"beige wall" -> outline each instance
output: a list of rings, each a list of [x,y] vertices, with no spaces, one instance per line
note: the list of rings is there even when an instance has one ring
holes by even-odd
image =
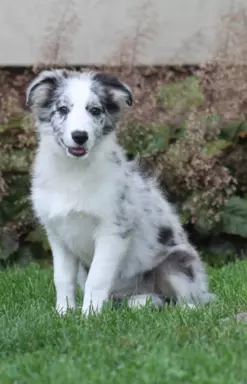
[[[217,38],[217,29],[221,15],[228,12],[234,4],[241,4],[247,6],[247,0],[18,0],[0,0],[0,65],[36,65],[42,62],[53,62],[57,64],[64,62],[74,65],[103,64],[122,64],[123,58],[136,64],[199,63],[209,59],[212,55],[214,44]]]

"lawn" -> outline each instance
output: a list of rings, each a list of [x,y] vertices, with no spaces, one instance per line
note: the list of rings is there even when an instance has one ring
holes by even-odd
[[[0,272],[0,384],[8,384],[43,383],[47,384],[102,383],[122,383],[173,384],[177,383],[224,384],[247,383],[247,323],[234,321],[233,313],[247,311],[247,262],[238,262],[220,269],[210,269],[210,274],[212,290],[218,295],[218,301],[205,308],[198,310],[183,310],[176,307],[166,308],[160,312],[146,308],[142,310],[130,310],[126,308],[108,311],[99,316],[86,319],[81,316],[79,311],[64,318],[59,318],[54,311],[54,292],[51,270],[32,265],[26,269],[12,269]],[[231,320],[223,320],[229,316]]]

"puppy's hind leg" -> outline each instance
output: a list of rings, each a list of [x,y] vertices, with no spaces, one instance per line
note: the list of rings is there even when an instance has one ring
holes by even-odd
[[[130,296],[127,301],[127,303],[128,307],[133,308],[140,308],[146,305],[146,304],[150,304],[154,307],[159,308],[164,306],[164,302],[163,301],[158,295],[151,293],[149,294],[142,294]]]
[[[194,307],[199,304],[204,304],[210,301],[214,298],[214,295],[209,292],[207,278],[203,264],[196,251],[192,246],[186,244],[184,245],[174,246],[170,251],[169,256],[156,268],[155,272],[157,285],[163,294],[167,296],[173,297],[178,300],[178,303],[183,303],[189,307]]]
[[[138,275],[130,280],[122,281],[113,294],[113,298],[119,302],[117,303],[123,303],[124,300],[129,308],[137,308],[139,309],[147,305],[156,308],[160,308],[165,305],[165,301],[163,297],[160,292],[156,292],[154,271],[152,270],[142,274]]]

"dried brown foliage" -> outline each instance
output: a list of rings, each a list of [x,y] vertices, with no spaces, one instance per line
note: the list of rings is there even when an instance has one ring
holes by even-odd
[[[188,219],[197,224],[205,230],[210,231],[220,219],[220,211],[227,201],[229,197],[233,195],[236,190],[236,180],[231,174],[228,168],[223,165],[221,159],[221,152],[218,150],[216,155],[211,156],[209,151],[207,150],[218,136],[220,129],[220,125],[213,120],[205,119],[205,115],[198,112],[192,111],[189,115],[186,121],[186,127],[184,136],[171,145],[164,154],[158,154],[153,161],[155,171],[168,190],[171,197],[176,201],[181,201],[181,213]]]
[[[50,19],[48,20],[45,32],[45,35],[41,44],[40,51],[40,60],[34,68],[36,71],[40,68],[50,66],[66,66],[68,58],[73,46],[73,36],[82,23],[82,20],[78,13],[76,1],[72,0],[58,0],[53,5]]]
[[[201,69],[201,78],[202,86],[207,96],[209,103],[214,106],[218,113],[227,120],[246,120],[247,108],[247,5],[246,8],[233,8],[230,14],[223,16],[219,29],[218,39],[215,48],[214,60],[210,63],[206,63]]]
[[[139,63],[141,57],[145,56],[145,52],[147,44],[151,42],[154,38],[157,31],[158,26],[157,21],[157,16],[153,0],[145,0],[128,16],[133,19],[135,24],[134,33],[131,33],[131,36],[126,36],[121,39],[118,44],[117,48],[111,55],[108,61],[110,66],[125,67],[128,71],[129,74],[134,72],[135,68]]]

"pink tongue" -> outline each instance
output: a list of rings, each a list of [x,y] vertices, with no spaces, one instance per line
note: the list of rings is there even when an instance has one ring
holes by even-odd
[[[85,154],[86,150],[83,148],[71,148],[71,152],[77,154],[81,154],[81,155]]]

